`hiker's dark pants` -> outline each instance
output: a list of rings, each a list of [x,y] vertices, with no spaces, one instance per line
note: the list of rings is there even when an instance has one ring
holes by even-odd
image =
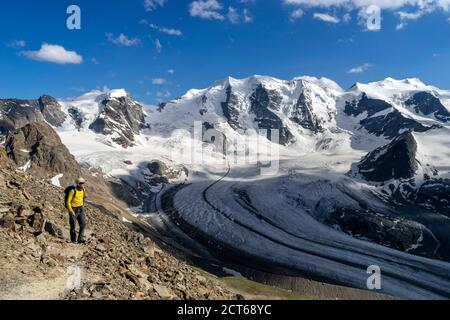
[[[77,208],[73,208],[74,214],[75,215],[70,215],[70,231],[71,241],[74,242],[78,241],[79,242],[85,241],[86,216],[85,215],[84,209],[83,207],[79,207]],[[79,228],[78,238],[77,240],[76,223],[78,220]]]

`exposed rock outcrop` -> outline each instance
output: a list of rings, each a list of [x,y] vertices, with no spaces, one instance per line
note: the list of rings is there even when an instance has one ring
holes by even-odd
[[[62,125],[66,119],[66,114],[61,110],[61,106],[56,99],[47,95],[42,95],[38,100],[39,107],[42,114],[44,118],[47,122],[53,126],[58,127]]]
[[[422,184],[417,192],[414,196],[413,204],[423,208],[434,211],[447,216],[450,218],[450,179],[430,179],[423,184]]]
[[[305,86],[296,104],[295,109],[290,119],[304,128],[310,130],[315,133],[322,131],[323,129],[321,122],[313,112],[313,102],[311,98],[311,93]]]
[[[40,177],[51,178],[60,174],[64,175],[61,180],[62,183],[67,184],[72,183],[76,177],[80,175],[81,169],[73,156],[69,151],[62,143],[56,132],[45,122],[34,122],[12,132],[7,135],[5,146],[9,158],[13,160],[15,164],[22,168],[22,169]]]
[[[361,96],[359,100],[360,101],[354,100],[350,102],[347,101],[345,107],[345,113],[348,115],[357,116],[367,111],[367,115],[370,117],[381,111],[392,108],[393,106],[383,100],[378,99],[374,99],[368,98],[366,94],[363,92]]]
[[[412,133],[410,132],[406,132],[395,139],[390,143],[371,152],[357,164],[358,171],[366,180],[378,182],[387,181],[393,179],[408,179],[413,177],[419,165],[416,159],[417,144]]]
[[[360,123],[368,132],[374,134],[378,136],[384,136],[390,139],[394,138],[401,132],[407,130],[411,130],[417,132],[422,132],[441,127],[438,125],[426,126],[418,122],[413,119],[407,118],[401,114],[398,110],[394,110],[386,115],[382,115],[374,117],[364,118]]]
[[[129,147],[134,145],[135,138],[134,135],[139,133],[141,129],[145,127],[145,115],[143,111],[142,106],[135,102],[129,95],[121,97],[105,98],[101,103],[103,110],[94,122],[88,127],[95,132],[107,135],[113,135],[112,140],[124,147]]]
[[[30,123],[44,121],[44,118],[37,105],[36,101],[31,100],[6,99],[8,100],[0,100],[0,132],[5,134],[12,130],[20,128]]]
[[[234,130],[241,129],[242,129],[239,123],[239,101],[237,97],[233,92],[231,85],[228,85],[226,91],[226,101],[221,103],[222,111],[229,124]]]
[[[61,106],[54,98],[43,94],[39,99],[35,100],[6,99],[0,100],[0,133],[5,134],[12,130],[18,129],[30,123],[46,121],[53,126],[61,126],[64,121],[65,121],[66,117],[65,113],[62,111]]]
[[[421,224],[414,221],[407,220],[406,218],[391,217],[369,210],[360,210],[345,208],[340,208],[331,212],[326,222],[329,225],[333,226],[350,235],[365,240],[369,240],[388,247],[405,252],[408,252],[433,258],[443,258],[436,254],[436,249],[439,248],[440,244],[431,231]]]
[[[271,130],[277,130],[278,132],[279,144],[283,145],[287,145],[294,141],[294,137],[288,128],[284,125],[282,120],[272,111],[279,110],[282,98],[278,95],[276,91],[266,89],[261,83],[255,90],[251,97],[250,96],[251,106],[250,110],[255,116],[255,121],[258,125],[259,129],[267,130],[267,137],[274,142],[278,142],[271,136]]]
[[[361,126],[366,129],[369,133],[379,136],[384,136],[390,139],[394,138],[399,134],[407,130],[409,131],[422,132],[441,127],[438,125],[425,125],[411,118],[407,117],[387,102],[383,100],[368,98],[367,94],[363,92],[359,100],[346,101],[344,112],[350,116],[359,116],[364,113],[367,115],[360,122]],[[412,104],[414,100],[408,100],[406,104]],[[381,113],[380,116],[376,114]]]
[[[413,107],[416,112],[425,115],[429,115],[434,114],[435,118],[441,121],[446,122],[450,121],[450,113],[444,106],[439,99],[432,94],[428,92],[418,92],[405,102],[405,105],[409,107]]]

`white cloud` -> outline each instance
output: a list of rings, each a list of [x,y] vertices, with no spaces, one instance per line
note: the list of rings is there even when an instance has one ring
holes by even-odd
[[[237,24],[242,22],[246,23],[250,23],[253,21],[253,17],[250,14],[249,10],[246,7],[241,13],[236,9],[233,7],[229,7],[228,10],[227,17],[231,24]]]
[[[177,29],[161,27],[157,27],[159,28],[157,30],[161,32],[169,35],[178,36],[182,36],[183,34],[181,30]]]
[[[161,53],[162,51],[162,45],[159,39],[156,39],[155,42],[155,48],[158,53]]]
[[[166,79],[162,78],[156,78],[152,79],[152,84],[155,85],[162,85],[167,83]]]
[[[163,7],[167,1],[168,0],[145,0],[144,2],[144,6],[146,11],[151,11],[155,10],[158,6],[161,7]]]
[[[446,11],[450,10],[450,0],[283,0],[283,2],[287,4],[298,5],[302,5],[308,7],[320,7],[324,8],[335,7],[348,7],[361,8],[373,5],[379,6],[382,9],[389,9],[393,10],[401,8],[407,6],[411,6],[420,8],[433,7],[442,9]]]
[[[181,30],[173,28],[170,28],[162,27],[158,25],[151,23],[144,19],[145,20],[141,20],[140,24],[147,26],[152,29],[156,30],[162,33],[174,36],[182,36],[183,34]]]
[[[243,10],[243,18],[245,23],[249,23],[253,22],[253,18],[250,14],[249,10],[247,8]]]
[[[203,19],[216,20],[224,20],[224,16],[220,12],[223,8],[222,4],[215,0],[198,0],[192,2],[189,6],[189,12],[192,17],[198,17]]]
[[[191,16],[211,20],[217,20],[224,21],[226,18],[231,24],[245,23],[249,23],[253,21],[253,17],[252,17],[248,8],[245,8],[241,11],[232,6],[229,6],[227,11],[223,12],[224,7],[219,1],[215,0],[198,0],[192,2],[189,6],[189,11]],[[256,1],[249,0],[245,1],[237,1],[244,4],[253,3]]]
[[[136,38],[130,38],[123,34],[124,33],[119,34],[116,38],[112,33],[108,33],[106,35],[109,42],[110,40],[110,42],[120,46],[124,46],[129,47],[138,45],[140,43],[140,39]]]
[[[359,17],[361,22],[364,17],[364,9],[370,6],[374,5],[383,10],[389,10],[394,11],[399,15],[400,19],[397,29],[401,29],[405,27],[409,21],[418,19],[424,15],[438,10],[442,10],[446,12],[450,12],[450,0],[280,0],[285,4],[297,6],[301,8],[319,8],[332,9],[339,8],[345,10],[347,13],[356,8],[359,12]],[[408,13],[401,10],[404,9],[412,10],[412,13]],[[344,16],[342,20],[345,21],[347,16]]]
[[[397,31],[402,29],[408,25],[408,21],[416,20],[423,16],[426,12],[425,11],[421,11],[413,12],[414,13],[408,12],[401,11],[397,12],[397,14],[399,16],[400,20],[400,22],[396,27]]]
[[[351,74],[355,74],[362,73],[369,69],[372,65],[368,63],[364,63],[366,64],[349,69],[347,73]]]
[[[347,13],[343,15],[342,20],[347,23],[348,22],[350,22],[352,18],[350,14],[351,13]]]
[[[297,9],[293,11],[292,11],[290,15],[290,21],[295,21],[299,19],[304,16],[304,11],[301,9]]]
[[[228,8],[228,13],[227,15],[228,19],[231,23],[235,24],[239,23],[240,20],[240,16],[238,12],[235,8],[231,7]]]
[[[332,16],[328,14],[322,13],[314,13],[313,17],[318,20],[324,21],[325,22],[334,23],[336,24],[340,22],[340,19],[336,17]]]
[[[6,44],[7,47],[12,48],[24,48],[26,45],[26,41],[22,40],[15,40],[11,42]]]
[[[175,70],[173,69],[169,69],[167,72],[168,74],[173,75],[175,72]]]
[[[30,59],[41,61],[49,62],[59,64],[82,64],[83,60],[82,56],[78,54],[74,51],[68,51],[62,46],[43,43],[41,47],[38,51],[22,51],[20,54]]]

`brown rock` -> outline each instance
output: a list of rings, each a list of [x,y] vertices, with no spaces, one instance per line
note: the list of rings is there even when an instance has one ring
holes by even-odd
[[[61,179],[63,184],[71,183],[75,178],[81,174],[81,168],[69,151],[62,143],[57,133],[45,122],[35,122],[27,125],[13,132],[9,133],[6,139],[6,151],[8,156],[18,166],[23,167],[29,162],[29,170],[33,175],[45,178],[51,178],[63,172],[65,176]],[[23,150],[31,151],[25,153]]]
[[[7,215],[1,219],[0,220],[0,224],[1,226],[14,232],[16,232],[16,228],[14,216],[13,218],[11,215]]]
[[[175,297],[171,290],[168,288],[164,286],[156,284],[153,284],[152,286],[154,290],[158,295],[161,299],[172,299]]]
[[[46,222],[45,216],[40,212],[37,212],[30,216],[29,221],[30,226],[34,229],[34,234],[37,235],[41,234],[44,230]]]

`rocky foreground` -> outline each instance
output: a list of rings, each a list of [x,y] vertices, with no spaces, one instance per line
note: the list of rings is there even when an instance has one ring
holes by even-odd
[[[21,170],[8,159],[4,150],[0,149],[0,300],[5,299],[231,299],[240,298],[211,279],[204,276],[185,263],[158,248],[156,244],[142,234],[134,231],[112,214],[87,205],[88,229],[88,243],[84,245],[71,244],[69,240],[67,215],[63,205],[63,193],[61,189],[53,186],[45,179],[36,178]]]

